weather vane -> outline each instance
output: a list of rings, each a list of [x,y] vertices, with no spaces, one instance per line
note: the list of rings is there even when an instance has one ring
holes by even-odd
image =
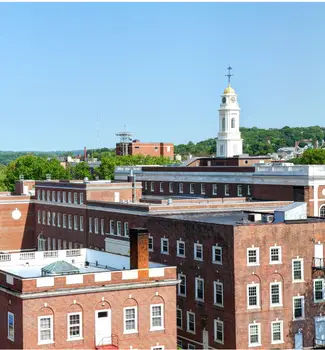
[[[231,73],[232,67],[230,66],[226,69],[228,70],[228,74],[224,75],[227,77],[228,77],[228,85],[230,85],[230,81],[232,76],[234,75],[232,74]]]

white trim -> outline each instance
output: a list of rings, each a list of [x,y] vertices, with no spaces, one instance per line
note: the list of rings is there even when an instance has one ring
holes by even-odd
[[[164,304],[160,303],[161,304],[151,304],[150,307],[150,331],[164,330]],[[160,311],[161,313],[160,318],[161,322],[161,326],[153,326],[153,317],[154,319],[153,312],[153,308],[155,307],[160,307]],[[157,318],[158,318],[158,316],[154,316]]]
[[[177,254],[176,252],[177,257],[180,257],[185,258],[185,241],[179,240],[177,240]],[[180,244],[183,244],[184,246],[184,254],[180,254],[179,249]]]
[[[53,315],[46,315],[42,316],[38,316],[38,345],[49,344],[55,343],[54,342],[53,324]],[[50,320],[50,339],[48,340],[41,340],[40,335],[40,320],[44,318],[49,318]]]
[[[186,320],[187,318],[186,327],[186,331],[189,333],[195,334],[196,326],[195,313],[190,311],[187,311],[186,316],[187,314]],[[189,327],[189,316],[192,315],[194,316],[194,331],[190,330]]]
[[[261,323],[254,323],[256,322],[248,324],[248,346],[250,347],[254,347],[261,346]],[[251,326],[257,326],[258,343],[251,343]]]
[[[215,318],[214,323],[214,342],[221,344],[224,344],[224,322],[221,320],[217,319],[217,321]],[[222,328],[222,340],[218,340],[216,336],[217,332],[217,325],[218,323],[221,324]]]
[[[319,303],[325,301],[325,279],[323,278],[316,278],[318,279],[313,279],[313,297],[314,303]],[[315,282],[318,282],[316,281],[321,281],[322,283],[322,292],[323,298],[318,300],[316,300],[316,295]]]
[[[82,312],[73,312],[67,314],[67,341],[72,341],[79,340],[83,339],[83,323]],[[71,325],[70,322],[70,316],[74,316],[72,315],[79,315],[79,336],[71,336],[70,333],[70,327],[75,327],[75,325]]]
[[[304,282],[304,259],[302,258],[295,258],[293,259],[292,260],[292,283],[297,283]],[[301,279],[294,279],[294,263],[295,261],[299,261],[301,262],[300,267],[301,265]]]
[[[247,266],[258,266],[260,265],[259,260],[259,247],[250,247],[248,248],[247,249]],[[256,251],[256,262],[249,262],[249,252],[252,251]]]
[[[249,283],[251,284],[247,284],[247,309],[255,309],[260,308],[260,284],[258,283]],[[256,305],[249,305],[249,288],[251,288],[252,287],[256,287]]]
[[[178,279],[181,280],[181,277],[184,277],[185,285],[185,293],[183,294],[180,293],[181,281],[178,285],[178,295],[181,296],[186,297],[187,291],[187,280],[186,275],[182,273],[178,273]]]
[[[281,320],[276,320],[271,322],[271,344],[279,344],[284,343],[283,336],[283,321]],[[274,336],[273,329],[273,325],[277,323],[281,324],[280,325],[280,331],[281,339],[279,340],[273,340],[273,334]]]
[[[216,245],[212,246],[212,263],[215,264],[222,265],[223,261],[223,251],[222,247],[218,246],[219,245]],[[218,250],[222,253],[220,253],[221,261],[219,261],[215,260],[215,254],[216,256],[215,251]]]
[[[182,309],[181,309],[177,307],[176,310],[176,325],[178,329],[183,329],[183,314]],[[181,325],[179,327],[177,324],[177,320],[178,320],[177,316],[177,312],[181,312],[180,313],[181,318],[180,316]]]
[[[270,299],[270,307],[279,307],[283,306],[282,297],[282,282],[271,282],[270,285],[269,289]],[[272,286],[274,285],[278,285],[279,287],[279,303],[272,304]]]
[[[221,307],[224,307],[224,286],[222,282],[218,281],[214,281],[213,283],[214,287],[214,305]],[[222,303],[221,304],[217,303],[216,298],[216,289],[217,285],[221,286]]]
[[[280,246],[271,246],[269,249],[269,264],[282,264],[282,247]],[[278,249],[278,253],[279,259],[278,261],[272,261],[271,258],[271,250],[273,249]]]
[[[14,313],[13,313],[9,311],[8,310],[7,317],[7,337],[10,341],[14,342],[15,340],[15,317]],[[10,314],[13,318],[13,336],[11,337],[9,333],[9,316]]]
[[[204,279],[200,277],[195,277],[195,300],[197,301],[204,302],[205,291],[204,284]],[[203,297],[201,298],[198,297],[198,283],[201,282],[202,284],[202,291]]]
[[[292,308],[293,306],[292,312],[292,316],[293,320],[301,320],[305,319],[305,311],[304,300],[304,296],[294,296],[292,299]],[[294,303],[296,299],[302,299],[302,317],[295,318],[295,312],[294,314],[295,308],[295,303]]]
[[[124,307],[123,310],[123,334],[127,334],[138,333],[138,329],[137,310],[137,306],[132,306],[130,307]],[[134,319],[135,323],[134,324],[134,328],[129,330],[126,329],[126,311],[133,309],[135,310]]]
[[[204,256],[203,251],[203,244],[199,243],[194,243],[194,260],[201,261],[203,261]],[[200,245],[201,249],[201,253],[202,257],[200,258],[197,257],[197,249]]]
[[[169,255],[169,239],[164,237],[162,237],[161,240],[161,248],[160,250],[161,254]],[[162,243],[167,242],[167,251],[164,251],[163,248],[164,244]]]

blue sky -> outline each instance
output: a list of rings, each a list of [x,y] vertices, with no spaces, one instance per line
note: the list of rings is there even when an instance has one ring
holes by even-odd
[[[162,141],[180,143],[195,142],[216,136],[218,129],[217,119],[220,96],[226,84],[226,67],[230,64],[233,68],[233,86],[238,93],[241,110],[241,126],[269,127],[325,125],[324,99],[325,63],[325,4],[321,3],[68,3],[0,3],[0,150],[64,150],[99,147],[113,147],[116,141],[115,132],[124,130],[124,125],[141,141]]]

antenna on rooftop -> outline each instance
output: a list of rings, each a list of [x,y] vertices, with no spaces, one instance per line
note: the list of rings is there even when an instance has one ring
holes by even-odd
[[[132,137],[133,133],[126,131],[126,125],[124,125],[125,131],[122,131],[115,134],[115,136],[119,137],[120,139],[119,143],[120,145],[121,155],[128,155],[128,146],[132,141]]]

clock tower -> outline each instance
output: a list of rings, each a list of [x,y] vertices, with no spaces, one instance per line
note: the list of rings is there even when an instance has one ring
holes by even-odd
[[[221,96],[221,102],[219,110],[219,131],[216,143],[216,157],[231,157],[243,154],[243,144],[239,127],[240,109],[238,104],[237,95],[235,91],[230,84],[230,79],[232,75],[230,72],[232,68],[228,66],[228,74],[226,75],[228,78],[228,85],[224,92]]]

